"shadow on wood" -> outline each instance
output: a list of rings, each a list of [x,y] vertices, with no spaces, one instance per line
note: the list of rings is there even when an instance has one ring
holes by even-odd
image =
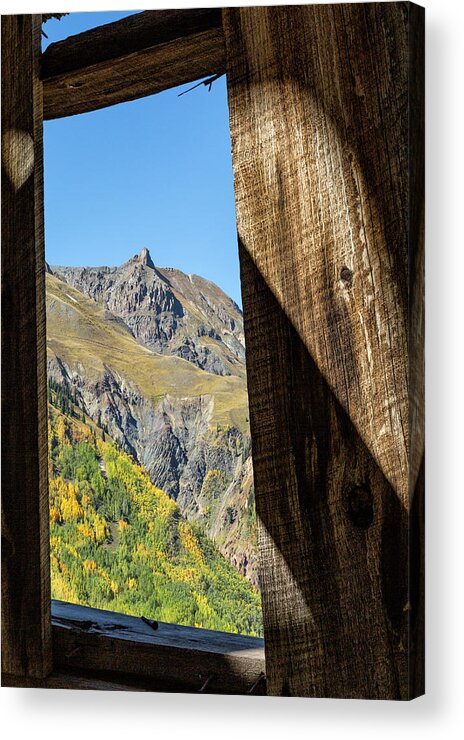
[[[324,379],[309,352],[241,242],[240,251],[247,350],[250,414],[260,550],[268,692],[277,695],[359,698],[405,699],[422,692],[421,631],[423,589],[420,584],[421,511],[423,496],[422,477],[414,498],[411,524],[409,516]],[[410,528],[417,534],[411,539]]]

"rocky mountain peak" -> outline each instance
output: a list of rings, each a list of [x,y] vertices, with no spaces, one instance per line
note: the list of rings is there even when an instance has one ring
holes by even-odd
[[[226,294],[215,284],[198,276],[186,274],[179,270],[155,267],[149,251],[146,247],[135,254],[126,262],[116,267],[79,267],[51,266],[54,275],[80,291],[122,320],[137,340],[151,350],[166,355],[175,355],[212,374],[245,376],[245,351],[243,337],[243,320],[240,310]]]
[[[134,260],[143,265],[145,265],[153,269],[156,267],[153,262],[148,248],[143,248],[138,255],[135,255]]]

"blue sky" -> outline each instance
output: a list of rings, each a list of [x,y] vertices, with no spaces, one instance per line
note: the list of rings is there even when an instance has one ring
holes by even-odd
[[[224,76],[214,83],[210,93],[204,85],[181,97],[177,94],[192,84],[98,111],[44,122],[45,188],[45,237],[47,261],[51,264],[82,265],[116,265],[122,263],[144,247],[148,247],[156,265],[179,268],[188,273],[196,273],[214,281],[241,305],[226,85]],[[113,21],[131,13],[127,12],[74,13],[61,19],[47,22],[43,28],[49,37],[43,40],[43,46],[94,26]]]

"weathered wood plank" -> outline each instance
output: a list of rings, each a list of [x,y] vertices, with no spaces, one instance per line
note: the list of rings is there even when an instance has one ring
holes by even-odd
[[[210,678],[204,692],[242,694],[247,693],[265,671],[264,643],[262,639],[162,623],[154,630],[140,619],[112,612],[53,601],[52,612],[55,667],[66,670],[109,671],[114,675],[136,676],[140,682],[149,680],[153,690],[176,690],[199,691]],[[262,693],[264,686],[260,684],[254,693]]]
[[[237,218],[239,232],[256,500],[259,525],[268,693],[313,696],[409,698],[420,692],[420,680],[412,687],[409,648],[412,614],[418,624],[423,615],[414,591],[409,546],[411,503],[424,451],[422,383],[423,307],[420,265],[423,246],[411,214],[411,157],[421,158],[420,150],[410,148],[413,125],[408,100],[422,70],[412,70],[412,61],[423,39],[422,10],[412,15],[410,3],[365,4],[231,9],[223,10]],[[414,213],[420,213],[422,185],[418,176]],[[424,104],[420,88],[414,94],[418,121]],[[417,675],[423,674],[423,662],[418,657]]]
[[[2,664],[5,671],[23,676],[43,677],[51,668],[51,644],[48,523],[46,359],[45,354],[45,291],[43,217],[42,87],[39,77],[41,16],[2,16]]]
[[[85,112],[146,96],[211,74],[222,73],[225,68],[225,52],[220,9],[201,9],[146,11],[91,30],[50,45],[42,56],[42,76],[44,83],[44,119],[51,119]]]

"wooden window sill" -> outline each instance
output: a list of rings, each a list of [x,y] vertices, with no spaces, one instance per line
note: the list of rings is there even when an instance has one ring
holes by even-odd
[[[52,601],[52,619],[54,672],[45,679],[26,679],[4,674],[2,681],[4,686],[20,686],[85,689],[183,691],[228,694],[265,694],[265,674],[264,643],[263,639],[159,622],[156,631],[140,618],[58,601]]]

